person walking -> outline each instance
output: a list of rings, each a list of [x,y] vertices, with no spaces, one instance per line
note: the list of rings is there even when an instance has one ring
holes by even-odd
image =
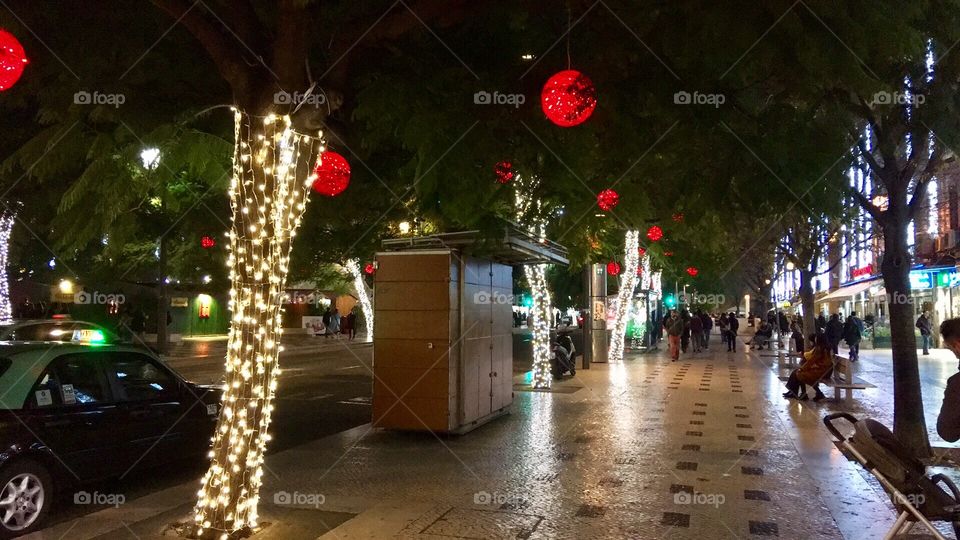
[[[778,325],[779,329],[778,336],[778,345],[781,349],[784,346],[783,341],[784,337],[790,333],[790,323],[785,313],[781,309],[778,313]]]
[[[728,352],[736,352],[736,337],[739,327],[739,323],[734,313],[732,311],[728,316]]]
[[[355,308],[349,312],[345,319],[347,331],[347,335],[349,340],[354,340],[356,333],[356,320],[357,322],[356,308]]]
[[[727,343],[728,339],[728,333],[729,327],[728,318],[726,313],[721,313],[718,321],[718,325],[721,337],[721,341],[722,345]]]
[[[684,310],[681,316],[683,323],[683,328],[681,336],[681,350],[684,354],[688,352],[687,351],[689,346],[691,330],[690,332],[690,316],[688,312]]]
[[[826,319],[822,311],[815,320],[815,327],[817,333],[825,332],[826,327],[827,323]]]
[[[922,355],[930,355],[929,350],[932,345],[932,323],[928,315],[928,311],[924,311],[917,320],[915,326],[920,330],[922,346]]]
[[[329,305],[325,310],[322,315],[322,320],[324,328],[324,337],[329,338],[331,334],[331,330],[332,314]]]
[[[692,342],[693,353],[698,353],[702,351],[703,329],[703,323],[699,311],[690,318],[688,325],[689,330]]]
[[[709,313],[703,312],[701,310],[700,315],[703,330],[702,333],[702,350],[708,350],[709,344],[709,338],[711,331],[713,327],[713,319]]]
[[[843,329],[843,340],[847,343],[849,352],[849,360],[855,363],[859,358],[859,346],[862,336],[862,323],[857,317],[854,311],[845,321]]]
[[[331,312],[330,332],[335,338],[339,338],[340,331],[341,327],[341,317],[336,307]]]
[[[839,351],[839,344],[843,338],[844,333],[842,324],[837,313],[833,313],[826,325],[826,329],[825,334],[830,345],[833,354],[836,355]]]
[[[675,309],[666,320],[665,318],[664,326],[668,336],[670,355],[673,361],[679,360],[681,336],[684,328],[684,323]]]

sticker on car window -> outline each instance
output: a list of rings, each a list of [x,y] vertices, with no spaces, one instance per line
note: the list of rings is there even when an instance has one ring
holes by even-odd
[[[217,414],[218,405],[214,404],[208,404],[206,405],[207,411],[208,416],[213,416]]]
[[[38,406],[45,406],[52,405],[53,402],[52,397],[52,392],[48,389],[44,389],[42,390],[37,390],[35,393],[35,398]]]
[[[77,400],[73,384],[63,384],[61,387],[63,395],[63,400],[64,404],[75,404]]]

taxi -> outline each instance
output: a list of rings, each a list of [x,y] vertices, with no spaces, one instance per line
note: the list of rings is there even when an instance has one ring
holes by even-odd
[[[219,387],[190,384],[148,350],[137,346],[83,342],[98,339],[98,334],[76,329],[73,342],[0,342],[0,538],[22,535],[41,527],[52,503],[55,492],[105,478],[123,477],[135,469],[154,467],[176,461],[204,459],[214,432],[222,391]]]

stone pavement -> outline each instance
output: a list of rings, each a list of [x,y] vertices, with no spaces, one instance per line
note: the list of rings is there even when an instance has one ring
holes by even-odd
[[[552,392],[520,391],[526,381],[518,375],[513,413],[460,437],[388,432],[364,426],[269,456],[261,499],[263,520],[276,523],[253,538],[281,538],[294,529],[298,538],[362,539],[387,538],[700,538],[880,538],[895,518],[883,493],[869,475],[842,457],[832,445],[819,419],[832,410],[852,410],[855,415],[869,414],[889,424],[889,378],[881,352],[857,365],[862,377],[877,385],[851,405],[827,401],[817,404],[784,400],[776,363],[754,353],[721,351],[715,350],[670,362],[663,353],[636,355],[619,364],[594,365],[574,378],[557,382]],[[128,529],[143,539],[159,535],[164,524],[188,518],[195,484],[188,484],[82,518],[83,524],[64,523],[47,531],[50,538],[69,531],[68,537],[118,537]],[[927,359],[923,370],[928,384],[956,367],[956,361]],[[929,407],[939,407],[940,391],[931,386],[924,395]]]

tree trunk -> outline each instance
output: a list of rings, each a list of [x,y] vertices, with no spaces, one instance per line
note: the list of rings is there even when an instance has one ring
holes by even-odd
[[[167,349],[168,340],[167,323],[167,317],[168,313],[167,304],[167,258],[166,241],[164,236],[159,238],[158,253],[158,265],[159,269],[156,320],[157,327],[156,332],[157,339],[156,343],[157,353],[162,355]],[[161,206],[166,206],[163,201]],[[165,197],[161,199],[164,201]]]
[[[9,290],[9,285],[7,269],[8,261],[8,252],[12,230],[15,222],[16,215],[12,209],[8,209],[0,215],[0,321],[7,321],[13,319],[13,310]]]
[[[550,357],[550,338],[551,302],[546,280],[546,264],[537,264],[524,266],[525,277],[531,289],[533,304],[530,315],[533,327],[533,337],[532,341],[533,351],[533,364],[532,368],[533,388],[546,389],[551,387],[552,379]]]
[[[270,438],[267,432],[271,422],[272,402],[277,383],[281,332],[281,301],[287,277],[291,245],[307,202],[313,178],[311,174],[322,141],[296,133],[292,130],[289,117],[272,115],[261,117],[235,112],[234,172],[229,191],[232,213],[228,263],[230,270],[231,286],[229,306],[232,313],[225,367],[225,390],[211,452],[211,464],[202,481],[195,516],[200,536],[240,531],[255,526],[264,452]]]
[[[353,283],[359,299],[366,326],[367,335],[367,339],[372,340],[374,328],[374,313],[373,313],[370,290],[365,281],[357,259],[350,259],[346,265],[353,278]]]
[[[929,457],[931,453],[924,415],[914,328],[914,310],[910,293],[909,275],[911,264],[907,243],[907,229],[909,221],[905,211],[898,214],[892,205],[883,224],[884,250],[881,267],[889,310],[894,382],[894,433],[901,442],[907,446],[919,457]]]
[[[614,362],[623,360],[626,327],[630,314],[634,291],[639,280],[637,273],[639,266],[639,232],[635,230],[626,231],[625,240],[625,247],[624,266],[620,286],[618,291],[617,310],[611,340],[609,352],[609,361]]]
[[[816,329],[815,316],[815,300],[812,282],[814,275],[812,271],[804,269],[800,269],[800,284],[799,293],[803,314],[803,326],[804,340],[811,334],[815,333]]]

